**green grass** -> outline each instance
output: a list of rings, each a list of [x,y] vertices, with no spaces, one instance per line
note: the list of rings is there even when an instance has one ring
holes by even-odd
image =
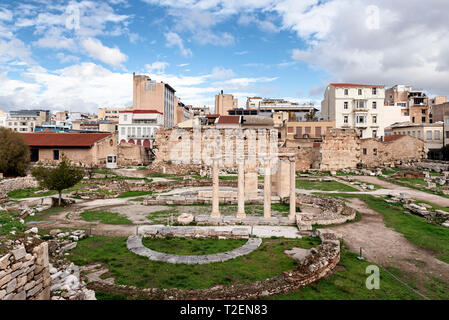
[[[5,211],[0,211],[0,236],[6,235],[10,234],[11,231],[15,231],[19,233],[23,232],[27,227],[28,226],[23,225],[18,219],[18,215],[14,213],[9,213]]]
[[[150,195],[154,192],[150,191],[126,191],[128,192],[124,192],[118,195],[117,198],[123,198],[134,197],[146,195]]]
[[[367,289],[365,283],[368,276],[365,269],[373,263],[366,261],[359,261],[356,254],[344,249],[341,254],[341,259],[334,273],[328,279],[322,279],[316,283],[301,289],[301,290],[287,294],[281,294],[268,298],[275,300],[407,300],[412,300],[421,299],[418,295],[395,279],[382,268],[380,266],[380,288],[371,290]]]
[[[129,225],[133,223],[125,216],[121,216],[117,213],[104,211],[83,211],[85,212],[81,213],[81,217],[86,221],[90,222],[95,221],[99,221],[99,222],[104,224],[121,225]]]
[[[322,181],[313,181],[305,179],[299,179],[297,180],[296,181],[296,188],[308,190],[315,190],[330,191],[353,192],[358,192],[359,190],[347,185],[333,180],[328,182]]]
[[[359,198],[365,202],[369,208],[381,214],[387,226],[404,235],[407,240],[416,245],[434,252],[436,258],[444,262],[449,263],[449,229],[433,223],[428,223],[427,220],[412,214],[404,214],[404,209],[400,203],[394,204],[386,202],[385,198],[377,197],[370,195],[344,194],[329,194],[326,196],[331,196],[353,198]]]
[[[144,238],[143,241],[144,246],[157,251],[170,254],[185,255],[203,255],[227,252],[240,247],[245,244],[247,240],[237,239],[226,239],[222,240],[212,239],[196,239],[174,238]]]
[[[40,212],[36,212],[34,216],[27,216],[24,220],[25,222],[36,221],[43,221],[48,219],[51,215],[62,212],[65,208],[63,207],[53,207],[51,208]]]
[[[39,197],[48,196],[57,194],[57,191],[52,191],[54,190],[43,192],[37,192],[41,190],[40,188],[27,188],[25,189],[19,189],[12,191],[7,194],[9,198],[16,199],[24,198]]]
[[[384,181],[402,186],[410,188],[424,192],[436,195],[447,198],[449,198],[449,195],[443,193],[440,189],[439,185],[437,183],[437,190],[434,190],[425,188],[425,182],[421,183],[422,182],[410,183],[412,182],[406,180],[413,180],[411,179],[398,179],[384,178],[380,176],[378,178]],[[420,180],[422,179],[417,179]]]
[[[235,283],[245,283],[264,280],[276,276],[283,272],[294,268],[297,262],[286,255],[283,251],[295,246],[307,248],[316,247],[319,243],[318,239],[305,237],[301,239],[264,239],[260,248],[247,255],[221,263],[199,265],[172,264],[148,260],[148,258],[134,254],[126,248],[126,237],[115,237],[96,236],[79,241],[77,247],[72,250],[68,258],[77,265],[84,265],[96,262],[101,262],[108,268],[112,276],[116,278],[116,284],[123,285],[131,285],[141,288],[156,287],[163,288],[198,289],[207,288],[218,284],[227,285]]]
[[[232,180],[237,180],[238,178],[238,176],[219,176],[219,180],[223,180],[224,181],[229,180],[227,181]]]

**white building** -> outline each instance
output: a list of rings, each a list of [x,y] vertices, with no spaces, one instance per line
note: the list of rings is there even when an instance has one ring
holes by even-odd
[[[128,110],[124,111],[121,111],[119,116],[118,133],[118,139],[119,143],[123,142],[127,142],[148,147],[151,147],[154,139],[156,130],[164,125],[164,118],[161,112],[154,110]]]
[[[321,104],[321,113],[324,121],[335,121],[336,128],[352,128],[359,129],[361,133],[361,138],[368,138],[384,136],[384,128],[396,122],[406,121],[408,118],[401,115],[401,109],[387,106],[384,105],[385,95],[385,87],[381,85],[371,85],[338,83],[332,83],[327,87],[324,95],[324,99]]]

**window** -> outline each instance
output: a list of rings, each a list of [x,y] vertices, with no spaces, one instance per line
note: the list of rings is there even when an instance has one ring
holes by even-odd
[[[363,148],[363,154],[366,155],[367,153],[367,149],[365,148]]]
[[[421,139],[422,138],[421,131],[417,131],[417,138]]]
[[[377,102],[375,101],[373,102],[372,103],[372,107],[373,109],[377,109]]]
[[[344,103],[344,109],[348,109],[348,103],[346,100]]]
[[[377,130],[373,130],[372,133],[372,137],[375,138],[377,137]]]
[[[372,88],[372,94],[375,95],[377,94],[377,88],[373,87],[375,88]]]
[[[362,95],[362,89],[358,89],[358,95]]]
[[[427,132],[426,130],[426,139],[428,140],[432,140],[432,131],[428,130]]]
[[[446,131],[446,138],[449,138],[449,131]]]
[[[434,140],[440,140],[440,131],[436,130],[434,132]]]
[[[344,123],[347,124],[348,122],[348,116],[344,116]]]
[[[356,123],[359,124],[365,124],[366,122],[366,116],[357,116],[356,119]]]
[[[377,148],[374,148],[373,151],[373,155],[376,156],[377,154]]]
[[[344,89],[344,95],[348,95],[348,89]]]
[[[420,110],[422,111],[422,114],[426,114],[426,110],[424,109]]]
[[[422,123],[425,123],[426,121],[426,117],[422,117]]]
[[[59,160],[59,150],[53,150],[53,159],[55,160]]]
[[[415,117],[412,117],[412,123],[415,123]]]
[[[123,137],[126,133],[125,130],[126,132],[126,128],[122,127],[121,130],[121,134]]]
[[[372,116],[372,122],[373,124],[377,124],[377,116]]]

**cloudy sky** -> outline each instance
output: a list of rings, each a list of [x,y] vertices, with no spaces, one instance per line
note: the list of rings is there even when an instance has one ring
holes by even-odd
[[[128,106],[132,104],[132,73],[146,74],[157,80],[171,84],[183,102],[188,104],[213,106],[215,94],[221,89],[238,97],[240,106],[244,106],[247,96],[279,97],[304,102],[321,100],[325,86],[333,81],[391,85],[398,84],[410,84],[426,90],[430,95],[449,95],[449,18],[449,0],[185,0],[132,0],[76,1],[41,0],[18,1],[0,0],[0,109],[11,110],[22,108],[48,108],[52,110],[73,110],[96,112],[96,107],[115,106]]]

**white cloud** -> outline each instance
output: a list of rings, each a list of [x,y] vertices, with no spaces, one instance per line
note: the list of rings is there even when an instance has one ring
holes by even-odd
[[[68,38],[62,35],[60,29],[55,28],[51,28],[43,37],[32,43],[39,47],[47,48],[60,49],[64,49],[75,50],[76,46],[74,39]]]
[[[178,47],[178,48],[183,56],[188,57],[192,55],[192,51],[189,49],[184,47],[183,41],[180,36],[177,33],[171,32],[165,34],[166,42],[166,46],[169,47]]]
[[[111,48],[103,45],[98,39],[92,38],[88,38],[81,42],[82,46],[87,52],[91,57],[99,60],[107,64],[114,66],[118,66],[127,60],[127,56],[121,52],[118,47]]]
[[[169,65],[169,63],[167,62],[162,62],[158,61],[151,64],[147,64],[146,63],[145,68],[148,73],[154,73],[152,72],[159,73],[163,73],[165,70]]]
[[[210,76],[210,78],[215,79],[223,79],[230,78],[234,77],[235,74],[234,73],[231,69],[227,69],[220,67],[214,67]]]

